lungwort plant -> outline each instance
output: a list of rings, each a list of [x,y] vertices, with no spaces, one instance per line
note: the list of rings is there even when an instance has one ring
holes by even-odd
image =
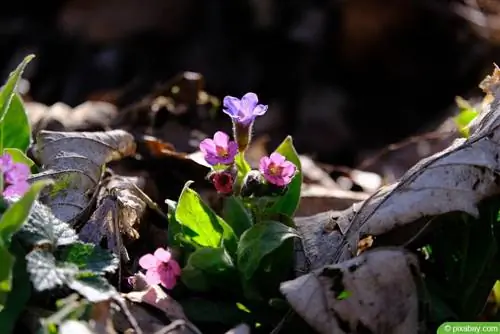
[[[191,187],[192,182],[187,182],[177,202],[167,201],[171,209],[169,215],[169,247],[181,251],[184,266],[180,271],[176,262],[168,261],[172,258],[163,250],[158,250],[155,258],[150,254],[141,260],[141,266],[148,270],[146,275],[152,284],[160,283],[168,289],[179,274],[183,285],[193,292],[215,294],[219,300],[224,300],[225,296],[241,309],[251,312],[248,305],[259,305],[258,309],[265,314],[262,305],[274,304],[280,297],[278,287],[281,282],[291,277],[293,264],[293,242],[297,235],[292,218],[299,203],[302,179],[300,162],[291,138],[286,138],[272,154],[261,159],[258,168],[252,169],[244,156],[252,138],[252,128],[256,118],[266,113],[268,106],[258,103],[257,95],[249,92],[240,99],[228,95],[224,100],[224,111],[231,119],[233,126],[232,136],[220,131],[200,143],[200,149],[206,161],[211,167],[211,171],[207,176],[217,191],[223,198],[223,209],[220,215],[211,209]],[[193,304],[185,303],[184,307],[189,316],[196,317],[193,313],[201,313],[199,303],[191,313]]]

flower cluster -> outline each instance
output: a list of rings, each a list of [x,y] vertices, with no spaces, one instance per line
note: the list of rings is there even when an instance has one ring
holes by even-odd
[[[29,184],[27,181],[31,173],[29,168],[27,165],[20,163],[15,163],[10,155],[6,153],[0,157],[0,169],[2,173],[3,179],[3,189],[2,193],[3,197],[8,198],[13,198],[22,197],[29,188]]]
[[[235,182],[238,172],[238,167],[235,163],[235,158],[239,153],[243,156],[251,140],[252,127],[256,118],[265,114],[268,108],[267,105],[259,104],[258,98],[255,93],[247,93],[240,99],[230,96],[225,97],[223,103],[224,108],[223,112],[231,118],[233,125],[233,141],[229,135],[221,131],[217,131],[212,138],[208,138],[202,141],[199,146],[207,163],[213,167],[214,171],[209,174],[209,179],[220,194],[228,195],[232,194],[235,186],[239,186],[248,189],[248,185],[236,185]],[[296,166],[279,153],[275,152],[268,156],[263,157],[260,162],[258,171],[251,171],[245,179],[249,182],[256,183],[263,185],[267,184],[282,189],[286,188],[293,178],[296,173]]]

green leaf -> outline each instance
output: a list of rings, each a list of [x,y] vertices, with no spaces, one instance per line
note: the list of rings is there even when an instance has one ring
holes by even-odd
[[[13,282],[12,291],[8,294],[6,303],[4,309],[0,311],[0,328],[2,328],[2,332],[6,334],[12,333],[15,323],[23,311],[31,295],[31,288],[29,276],[26,270],[26,262],[24,258],[24,252],[19,244],[14,242],[12,245],[12,249],[16,256],[16,258],[13,270],[13,275],[15,279]]]
[[[8,111],[16,89],[19,81],[24,70],[28,64],[34,57],[34,55],[30,55],[24,58],[24,59],[13,72],[11,72],[7,81],[0,91],[0,102],[1,106],[0,111],[0,122],[2,122]]]
[[[56,247],[73,243],[79,238],[72,227],[54,216],[49,208],[37,201],[35,201],[27,221],[22,227],[18,234],[22,241],[32,245],[38,245],[46,243],[49,243]]]
[[[253,224],[252,217],[249,211],[245,207],[243,203],[237,198],[233,196],[229,196],[224,199],[223,210],[223,217],[226,222],[231,226],[235,233],[237,237],[240,237],[243,232],[250,228]]]
[[[13,234],[19,230],[29,217],[32,207],[39,194],[43,188],[52,182],[48,180],[41,180],[32,184],[29,190],[17,201],[10,205],[6,211],[2,216],[0,220],[0,237],[4,242],[6,247],[8,247]]]
[[[3,147],[18,148],[24,152],[29,146],[31,139],[31,131],[27,115],[20,97],[16,93],[17,86],[23,72],[27,65],[34,57],[34,55],[28,55],[21,63],[10,75],[6,83],[0,91],[0,151],[3,152]]]
[[[35,163],[28,157],[20,149],[14,148],[5,148],[3,152],[9,154],[12,158],[13,161],[17,163],[21,163],[26,165],[30,167],[30,168],[34,166]]]
[[[216,248],[224,245],[231,252],[235,253],[237,245],[237,239],[235,234],[231,227],[221,218],[206,204],[202,200],[198,194],[188,186],[193,182],[187,182],[180,196],[175,214],[175,218],[181,226],[181,234],[187,239],[192,241],[201,246]]]
[[[225,289],[231,289],[231,287],[237,281],[238,277],[236,269],[230,256],[224,248],[201,248],[192,253],[188,259],[187,264],[187,270],[184,270],[181,276],[183,283],[189,288],[193,290],[206,291],[209,286],[219,287]],[[187,274],[183,273],[187,271]]]
[[[266,222],[258,223],[242,234],[238,247],[237,256],[238,269],[242,274],[244,279],[250,280],[257,269],[258,269],[262,259],[267,255],[271,253],[282,245],[285,240],[294,237],[298,237],[297,231],[281,223],[273,221],[264,221]]]
[[[300,200],[302,182],[303,178],[301,170],[301,165],[299,157],[293,145],[293,141],[291,136],[288,136],[278,147],[275,152],[279,153],[285,157],[289,161],[295,164],[297,168],[297,173],[289,185],[287,190],[284,195],[280,197],[270,209],[266,210],[266,213],[277,213],[292,217],[294,214],[299,204]]]
[[[29,274],[35,290],[40,291],[48,290],[60,286],[71,283],[78,272],[78,269],[76,265],[69,263],[56,263],[56,259],[52,253],[37,249],[32,251],[26,256],[27,266],[27,270]]]
[[[12,100],[3,120],[3,123],[0,127],[0,136],[3,136],[3,148],[16,148],[25,153],[32,140],[30,123],[24,106],[22,101],[18,94],[13,94]]]
[[[116,295],[117,295],[117,292],[113,286],[103,277],[95,275],[91,273],[79,274],[78,276],[73,280],[68,283],[69,287],[83,296],[88,300],[93,303],[95,303],[107,300]]]
[[[107,272],[112,273],[118,268],[119,262],[118,258],[112,253],[93,244],[80,242],[75,243],[63,248],[56,257],[62,261],[75,264],[81,271],[89,271],[98,274],[103,274]]]
[[[7,297],[12,288],[12,271],[14,264],[15,258],[12,256],[2,240],[0,238],[0,264],[1,262],[0,269],[0,310],[2,309],[7,301]]]

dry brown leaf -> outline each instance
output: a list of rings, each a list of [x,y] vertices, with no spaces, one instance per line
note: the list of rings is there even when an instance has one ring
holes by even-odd
[[[150,305],[158,309],[164,313],[171,321],[179,319],[188,320],[180,304],[168,295],[157,285],[149,285],[145,290],[139,291],[133,291],[123,295],[127,299],[133,302],[138,303],[145,303]]]
[[[132,135],[122,130],[113,130],[105,132],[63,132],[41,131],[37,137],[36,157],[42,165],[43,172],[33,175],[30,180],[31,182],[41,179],[50,178],[56,181],[55,185],[45,190],[40,199],[49,206],[56,217],[73,225],[87,215],[95,196],[97,186],[101,180],[104,165],[112,160],[116,160],[124,156],[131,156],[135,151],[135,143]]]
[[[128,262],[127,252],[121,241],[122,235],[126,236],[130,240],[137,240],[139,237],[137,230],[141,219],[145,212],[147,204],[140,196],[137,189],[141,178],[135,177],[112,176],[104,181],[97,196],[97,207],[92,215],[79,232],[80,239],[83,241],[96,244],[100,244],[105,236],[107,243],[107,248],[111,250],[116,254],[122,254]]]
[[[27,102],[25,105],[28,115],[30,123],[35,134],[42,130],[61,131],[100,131],[109,129],[111,122],[117,117],[118,113],[116,106],[107,102],[95,101],[88,101],[73,108],[60,102],[50,106],[35,102]]]
[[[326,266],[294,280],[282,283],[281,291],[296,312],[321,334],[362,333],[407,334],[416,333],[418,328],[418,299],[415,279],[419,272],[417,259],[412,254],[396,248],[381,248],[364,253],[360,256],[336,265]]]
[[[467,139],[458,139],[448,148],[432,156],[422,160],[407,172],[398,183],[384,188],[364,202],[356,204],[341,214],[336,221],[342,236],[333,233],[320,241],[310,237],[305,238],[304,247],[307,256],[308,249],[317,248],[316,242],[326,242],[330,245],[327,253],[315,259],[314,267],[346,260],[355,256],[360,236],[367,235],[379,236],[397,229],[402,231],[398,244],[402,245],[422,227],[425,219],[451,212],[465,212],[477,218],[478,213],[477,204],[483,199],[500,193],[500,184],[498,174],[500,167],[500,121],[499,94],[494,102],[481,113],[470,126],[471,136]]]

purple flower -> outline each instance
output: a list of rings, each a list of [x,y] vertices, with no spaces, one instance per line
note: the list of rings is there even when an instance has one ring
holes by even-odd
[[[296,167],[292,162],[286,161],[285,157],[278,153],[272,153],[269,158],[266,156],[261,158],[259,166],[259,171],[263,174],[266,181],[272,184],[282,187],[288,185],[291,181],[294,176],[296,171]]]
[[[223,112],[230,116],[234,122],[247,126],[253,122],[257,116],[261,116],[265,114],[268,108],[267,105],[258,104],[258,98],[256,94],[251,92],[244,95],[241,100],[235,97],[230,96],[226,96],[223,101],[223,105],[224,107]]]
[[[213,166],[218,164],[229,165],[233,163],[236,155],[238,151],[238,147],[235,141],[230,141],[229,136],[223,132],[219,131],[214,134],[213,139],[208,138],[203,140],[200,144],[199,147],[204,156],[207,163]]]
[[[11,156],[9,154],[5,154],[0,157],[0,169],[3,175],[3,191],[2,195],[7,198],[22,197],[29,188],[29,184],[27,180],[30,175],[30,170],[28,166],[24,164],[20,163],[14,163]]]
[[[153,254],[146,254],[139,259],[139,265],[144,269],[146,269],[146,282],[150,285],[162,284],[167,289],[171,289],[176,285],[177,277],[181,275],[181,269],[177,261],[172,258],[171,252],[162,248],[158,248]]]

